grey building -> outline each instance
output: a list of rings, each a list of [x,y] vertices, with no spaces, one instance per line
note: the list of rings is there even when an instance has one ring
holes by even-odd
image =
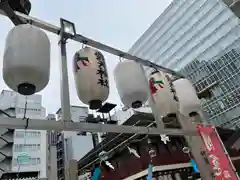
[[[13,150],[13,144],[14,130],[10,129],[1,128],[0,131],[0,178],[4,173],[11,172],[12,168],[12,164]],[[0,111],[0,117],[4,117],[14,114],[15,108],[8,108],[10,109],[5,109]]]
[[[56,146],[57,150],[57,175],[59,180],[64,180],[65,165],[67,162],[65,161],[72,159],[79,160],[93,148],[93,143],[92,134],[87,134],[83,135],[80,133],[66,131],[68,132],[62,132],[57,134],[57,142]],[[88,116],[88,107],[78,106],[71,106],[71,116],[72,121],[76,122],[85,121],[85,120]],[[62,115],[61,111],[61,107],[56,113],[57,117],[57,120],[60,120]]]
[[[211,99],[202,101],[203,107],[208,117],[208,121],[217,125],[232,128],[238,127],[240,113],[239,90],[239,70],[240,66],[239,62],[240,26],[240,20],[222,0],[174,0],[137,41],[128,52],[132,54],[144,58],[161,65],[184,73],[194,84],[199,91],[212,83],[217,83],[211,90],[214,96]],[[149,68],[146,72],[149,73]]]

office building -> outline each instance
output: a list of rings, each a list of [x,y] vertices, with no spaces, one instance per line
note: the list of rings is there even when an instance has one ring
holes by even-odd
[[[240,20],[222,0],[174,0],[146,31],[136,42],[128,52],[132,54],[144,58],[161,65],[181,72],[190,79],[197,89],[199,91],[211,84],[213,96],[208,100],[203,100],[202,105],[207,117],[209,123],[224,127],[235,128],[239,126],[240,114],[239,89],[240,79],[240,63],[239,55],[240,51],[239,47],[240,41]],[[146,73],[150,73],[149,68]]]
[[[47,164],[47,148],[46,144],[47,136],[46,131],[36,130],[31,130],[17,129],[14,133],[13,142],[12,157],[12,165],[11,170],[14,172],[27,172],[32,171],[38,172],[38,177],[42,178],[46,178]],[[3,90],[0,95],[0,109],[3,110],[13,109],[11,116],[18,118],[24,118],[41,119],[45,120],[45,108],[43,108],[41,103],[42,99],[41,95],[34,95],[25,97],[13,91]]]
[[[89,133],[83,134],[85,133],[64,131],[62,133],[58,133],[57,136],[57,158],[58,178],[60,180],[64,180],[65,164],[67,163],[64,161],[67,161],[71,159],[79,160],[80,159],[88,152],[93,148],[93,142],[92,135]],[[71,106],[71,117],[72,121],[77,122],[85,121],[85,120],[88,116],[88,109],[87,107],[75,106]],[[62,113],[61,108],[56,112],[57,118],[57,120],[61,120]]]
[[[1,128],[0,131],[0,177],[1,177],[3,173],[11,171],[12,159],[13,151],[12,153],[13,141],[14,131],[13,129],[9,129]],[[15,112],[15,108],[4,109],[4,112],[1,108],[0,111],[0,117],[7,117],[12,116],[14,117]]]

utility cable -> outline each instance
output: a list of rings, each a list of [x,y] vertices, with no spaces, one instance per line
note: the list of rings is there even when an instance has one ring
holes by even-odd
[[[24,141],[23,145],[23,149],[24,151],[27,143],[26,140],[28,139],[26,139],[28,124],[29,126],[29,118],[25,117],[27,116],[27,106],[28,104],[27,97],[26,95],[25,102],[24,111],[22,120],[26,120],[26,123],[25,128],[23,134]],[[19,173],[22,164],[21,163],[23,162],[19,162],[18,158],[17,156],[18,168],[18,172],[17,176],[19,176],[19,175],[20,171]]]

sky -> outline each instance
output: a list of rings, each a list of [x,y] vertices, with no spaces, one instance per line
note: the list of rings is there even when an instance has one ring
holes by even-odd
[[[171,0],[106,0],[67,0],[31,0],[32,6],[31,16],[36,17],[52,24],[59,26],[61,17],[75,23],[77,33],[122,50],[127,52],[136,41],[143,33],[164,10],[169,4]],[[51,71],[49,83],[45,89],[38,94],[42,94],[42,105],[46,108],[48,113],[55,113],[60,106],[60,77],[59,56],[58,38],[55,34],[47,33],[51,43]],[[72,66],[72,58],[75,52],[83,46],[79,43],[69,40],[67,44],[68,72],[69,79],[70,99],[71,105],[83,105],[78,98],[75,88]],[[113,76],[113,70],[119,61],[118,57],[105,53],[104,54],[107,65],[110,81],[110,94],[107,101],[110,102],[119,104],[120,100],[118,95]],[[5,44],[5,39],[9,31],[13,26],[11,22],[4,16],[0,17],[1,25],[0,32],[1,36],[0,41],[0,57],[3,57],[3,53]],[[9,89],[5,84],[2,78],[0,78],[0,89]],[[0,70],[2,74],[2,61],[0,64]]]

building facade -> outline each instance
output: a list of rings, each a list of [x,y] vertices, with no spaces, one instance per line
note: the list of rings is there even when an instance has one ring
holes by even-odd
[[[11,171],[16,172],[24,172],[35,171],[39,172],[39,178],[46,178],[47,166],[47,135],[46,131],[37,130],[31,130],[17,129],[14,133],[13,139],[12,158]],[[45,108],[42,107],[42,99],[41,95],[34,95],[25,97],[13,91],[3,90],[0,96],[0,109],[5,110],[10,108],[14,108],[13,116],[17,118],[24,118],[41,119],[45,120],[46,115],[45,114]]]
[[[128,52],[132,54],[169,68],[180,71],[192,81],[198,90],[205,88],[209,83],[213,82],[218,83],[211,90],[214,96],[209,100],[203,101],[203,108],[207,114],[209,123],[213,123],[217,125],[232,128],[237,128],[240,117],[240,102],[236,99],[239,89],[239,70],[240,66],[239,62],[240,26],[240,20],[225,3],[221,0],[174,0],[166,9],[136,42]],[[146,73],[150,73],[149,68]]]
[[[14,131],[13,129],[9,129],[1,128],[0,131],[0,177],[3,175],[1,174],[11,171],[12,164],[12,160],[13,152],[12,153],[13,143]],[[15,108],[11,108],[3,110],[1,109],[0,113],[0,117],[15,117]]]
[[[63,131],[65,132],[59,133],[57,135],[57,167],[58,179],[60,180],[64,180],[65,165],[67,160],[73,159],[78,160],[80,159],[88,152],[93,148],[93,144],[92,135],[90,134],[83,135],[79,132],[72,132],[66,131],[68,132]],[[71,106],[71,117],[72,121],[77,122],[83,122],[88,116],[88,107],[75,106]],[[60,109],[56,112],[57,120],[61,120],[62,112],[61,114],[61,109]]]

